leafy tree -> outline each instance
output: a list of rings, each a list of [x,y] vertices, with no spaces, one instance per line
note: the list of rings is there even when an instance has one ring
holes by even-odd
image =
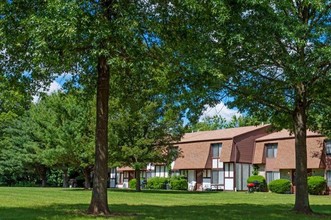
[[[158,56],[156,52],[153,57],[149,57],[155,64],[159,61],[171,63],[170,67],[177,70],[172,72],[168,76],[173,84],[172,89],[167,92],[177,91],[190,103],[195,102],[193,112],[200,111],[206,100],[212,100],[212,94],[204,85],[211,80],[202,71],[185,64],[184,60],[175,53],[166,43],[165,38],[172,38],[172,34],[161,34],[166,19],[163,12],[158,14],[158,7],[169,5],[163,1],[139,1],[135,2],[111,0],[91,1],[71,1],[58,0],[54,1],[6,1],[1,3],[0,8],[0,46],[1,56],[5,58],[1,69],[4,73],[19,76],[26,72],[35,84],[46,86],[58,75],[69,72],[78,83],[93,94],[96,87],[96,125],[95,162],[92,199],[87,212],[93,214],[110,214],[107,200],[108,154],[108,103],[110,91],[109,82],[111,77],[120,76],[126,72],[119,72],[121,66],[131,57],[140,58],[148,57],[147,53],[153,48],[158,52],[166,51],[170,56],[162,61],[165,56]],[[203,94],[207,94],[205,98],[201,98]],[[189,116],[192,111],[188,111]]]
[[[187,105],[180,106],[174,102],[179,102],[175,92],[166,93],[172,85],[167,78],[167,68],[163,69],[157,65],[151,66],[147,61],[143,62],[134,62],[134,59],[130,65],[130,69],[126,69],[126,76],[112,78],[111,83],[111,90],[115,92],[116,96],[111,98],[111,118],[110,116],[111,131],[117,136],[117,141],[113,143],[111,157],[112,161],[118,161],[123,166],[129,166],[134,168],[136,172],[136,190],[140,192],[140,170],[146,167],[148,163],[153,162],[167,163],[169,157],[175,157],[172,144],[180,138],[182,134],[182,117]]]
[[[85,187],[89,188],[89,178],[91,170],[93,166],[93,154],[94,118],[93,111],[89,110],[92,106],[92,102],[82,102],[76,97],[72,95],[59,93],[46,96],[29,111],[29,116],[31,119],[31,124],[35,124],[34,130],[31,130],[33,136],[37,138],[39,143],[45,146],[41,154],[43,161],[43,163],[49,167],[57,167],[62,169],[64,174],[63,186],[68,187],[68,168],[82,169],[85,179]]]
[[[233,116],[230,121],[226,121],[226,119],[221,117],[222,116],[215,115],[217,116],[203,118],[202,121],[200,121],[194,124],[187,126],[186,131],[186,132],[199,131],[217,130],[218,129],[230,128],[248,126],[257,125],[261,124],[257,118],[250,116]]]
[[[330,31],[331,8],[329,1],[318,1],[300,0],[293,1],[212,1],[187,4],[174,1],[171,8],[163,7],[174,14],[167,19],[168,27],[163,31],[173,33],[181,33],[183,46],[178,46],[179,56],[186,53],[187,60],[193,59],[192,63],[201,61],[200,66],[218,78],[222,90],[232,97],[233,101],[227,102],[231,107],[236,106],[241,111],[257,117],[262,121],[269,120],[275,127],[289,129],[295,134],[296,163],[296,196],[294,210],[298,212],[308,214],[312,212],[309,204],[307,186],[307,167],[306,130],[313,127],[314,113],[320,107],[325,110],[319,112],[327,112],[326,107],[331,105],[327,88],[330,84],[331,54],[330,43]],[[182,24],[171,27],[171,23]]]
[[[327,96],[321,90],[330,84],[330,29],[330,3],[326,1],[304,1],[287,1],[283,2],[269,1],[258,2],[253,1],[229,3],[228,7],[232,9],[229,15],[230,20],[224,24],[225,30],[218,32],[216,28],[214,43],[216,50],[222,50],[218,57],[218,62],[215,66],[228,75],[225,88],[234,99],[231,105],[236,106],[241,110],[247,110],[250,114],[255,115],[264,120],[268,119],[277,127],[290,129],[295,134],[296,164],[296,195],[294,211],[308,214],[312,212],[309,204],[307,186],[307,166],[306,129],[311,126],[311,109],[320,103],[328,101]],[[225,37],[221,37],[223,33]]]
[[[225,128],[227,124],[226,119],[220,116],[216,115],[217,116],[209,117],[205,117],[200,121],[197,122],[197,123],[187,126],[186,131],[187,132],[200,131],[204,131],[221,129]]]

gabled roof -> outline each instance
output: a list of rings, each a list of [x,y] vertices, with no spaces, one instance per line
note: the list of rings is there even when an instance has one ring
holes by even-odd
[[[210,144],[203,143],[199,142],[201,143],[197,143],[183,144],[179,147],[183,155],[175,160],[174,169],[173,167],[174,170],[185,169],[199,169],[206,168],[208,157],[210,150]]]
[[[287,139],[294,138],[294,134],[291,134],[288,130],[284,129],[278,132],[275,132],[257,139],[255,140],[258,141],[267,141],[272,140]],[[307,137],[319,137],[324,136],[320,134],[309,130],[307,130]]]
[[[295,169],[295,144],[294,135],[287,130],[281,130],[281,131],[270,134],[257,139],[256,140],[255,150],[253,160],[253,164],[266,164],[267,169],[273,168],[278,169]],[[310,169],[323,168],[323,164],[321,159],[323,151],[323,144],[324,136],[318,133],[307,130],[307,167]],[[278,143],[277,154],[276,158],[267,159],[265,153],[265,144],[270,143]]]
[[[173,170],[186,169],[198,169],[211,168],[211,162],[210,151],[212,143],[222,143],[222,153],[221,159],[226,162],[230,161],[232,152],[233,144],[233,138],[237,137],[244,134],[249,134],[252,132],[262,129],[267,129],[271,125],[264,125],[260,126],[250,126],[217,130],[210,131],[206,131],[190,133],[186,133],[179,143],[178,141],[179,148],[182,152],[182,157],[176,158]]]
[[[249,126],[234,128],[223,129],[210,131],[195,132],[191,133],[186,133],[183,137],[179,143],[194,142],[200,141],[217,140],[222,140],[231,139],[242,134],[243,134],[262,128],[268,127],[271,125],[262,125],[258,126]]]

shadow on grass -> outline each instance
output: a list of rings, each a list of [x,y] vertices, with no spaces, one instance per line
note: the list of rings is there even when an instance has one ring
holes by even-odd
[[[139,192],[133,189],[121,189],[115,188],[113,189],[108,189],[109,192],[119,192],[136,193],[149,193],[156,194],[154,193],[165,194],[202,194],[217,193],[221,193],[224,191],[196,191],[178,190],[155,190],[143,189],[143,190]]]
[[[231,220],[248,219],[266,219],[270,220],[277,219],[296,219],[300,220],[309,219],[331,219],[331,205],[316,205],[312,206],[313,210],[317,211],[323,214],[309,216],[296,214],[290,211],[292,207],[289,205],[263,205],[241,204],[205,205],[207,206],[165,206],[143,205],[111,204],[110,208],[113,214],[109,219],[227,219]],[[31,208],[9,207],[6,208],[0,207],[0,219],[22,219],[26,220],[35,219],[39,220],[44,219],[103,219],[85,215],[84,213],[88,206],[87,204],[64,205],[61,204],[55,205]]]

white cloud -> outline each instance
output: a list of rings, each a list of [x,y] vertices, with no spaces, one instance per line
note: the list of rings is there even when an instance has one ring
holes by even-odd
[[[225,106],[223,102],[222,102],[213,107],[207,106],[206,105],[206,109],[202,114],[200,118],[200,120],[201,120],[207,117],[212,117],[218,115],[224,118],[228,121],[232,120],[231,119],[234,115],[238,117],[241,116],[241,113],[236,110],[232,109],[230,109],[226,106]]]
[[[50,84],[48,91],[47,89],[46,93],[49,95],[60,90],[61,90],[62,87],[61,86],[58,82],[54,81]]]
[[[44,90],[46,89],[40,89],[39,92],[44,92],[48,95],[50,95],[55,92],[59,91],[63,88],[62,87],[58,82],[54,81],[50,84],[50,85],[48,89]],[[37,103],[38,102],[40,98],[39,95],[34,95],[33,98],[33,103]]]

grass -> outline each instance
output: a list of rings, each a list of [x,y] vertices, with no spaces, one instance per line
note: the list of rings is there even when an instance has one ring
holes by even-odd
[[[243,192],[200,192],[195,193],[189,192],[163,191],[146,191],[140,192],[117,190],[109,190],[108,195],[110,208],[114,215],[108,219],[230,219],[266,219],[270,220],[275,219],[331,219],[331,196],[310,196],[310,203],[313,210],[322,215],[316,215],[308,216],[296,214],[290,211],[294,203],[294,195],[282,195],[270,193],[256,193],[250,194]],[[105,218],[99,217],[88,216],[83,213],[87,208],[90,201],[91,191],[76,189],[46,188],[16,188],[0,187],[0,219],[25,219],[23,220],[35,219],[39,220],[48,219],[54,220],[61,219],[91,219],[95,220]]]

